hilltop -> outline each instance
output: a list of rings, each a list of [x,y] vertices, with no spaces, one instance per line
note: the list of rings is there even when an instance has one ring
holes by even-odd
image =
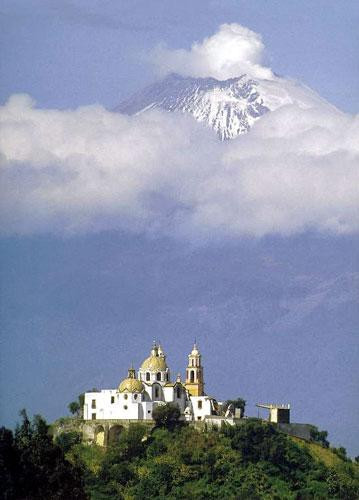
[[[338,457],[332,450],[326,449],[317,444],[287,436],[277,431],[274,425],[248,418],[246,424],[234,427],[226,426],[221,429],[185,425],[172,430],[157,427],[148,437],[145,428],[138,424],[123,433],[117,445],[105,449],[95,446],[74,445],[68,453],[68,459],[74,463],[82,462],[87,472],[86,488],[92,499],[103,500],[112,498],[135,499],[151,498],[164,499],[202,498],[211,499],[266,499],[333,498],[357,499],[359,492],[359,475],[357,466]]]
[[[170,420],[156,418],[156,426],[152,430],[140,423],[134,423],[120,433],[116,442],[107,448],[92,444],[84,444],[80,433],[76,430],[64,432],[55,438],[51,437],[50,428],[42,418],[37,415],[31,422],[23,411],[23,423],[16,429],[15,436],[8,429],[0,428],[0,479],[3,489],[2,498],[36,500],[40,498],[108,500],[113,499],[133,500],[150,499],[275,499],[341,499],[356,500],[359,495],[359,468],[342,454],[313,443],[288,436],[278,431],[276,425],[256,419],[248,419],[240,425],[208,428],[203,422],[188,424],[175,419]]]

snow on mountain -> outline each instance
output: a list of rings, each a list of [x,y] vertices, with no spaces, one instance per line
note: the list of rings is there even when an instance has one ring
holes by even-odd
[[[291,81],[278,78],[271,80],[253,80],[246,75],[221,81],[213,78],[201,78],[185,77],[175,74],[171,74],[164,79],[145,88],[116,107],[115,111],[127,114],[137,114],[151,109],[158,108],[170,111],[186,112],[191,114],[197,121],[202,122],[214,130],[222,141],[234,138],[241,134],[246,133],[259,118],[264,114],[286,104],[295,103],[304,108],[327,104],[316,94],[308,88]]]

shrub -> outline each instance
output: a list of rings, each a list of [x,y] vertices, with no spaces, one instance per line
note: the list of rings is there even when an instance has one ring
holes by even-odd
[[[172,430],[179,424],[180,415],[180,411],[177,405],[172,404],[168,403],[169,404],[161,405],[157,406],[153,411],[153,418],[155,422],[157,427],[163,427]]]

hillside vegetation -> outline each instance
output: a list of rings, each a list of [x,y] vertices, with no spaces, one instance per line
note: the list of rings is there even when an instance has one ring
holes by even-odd
[[[343,459],[342,459],[335,454],[332,449],[324,447],[317,443],[309,442],[299,438],[295,437],[291,437],[292,440],[301,447],[308,451],[313,458],[324,463],[328,467],[338,466],[343,463]]]
[[[89,462],[89,450],[97,447],[77,444],[68,452],[68,459],[74,464],[83,464],[87,494],[94,500],[117,499],[254,499],[359,499],[359,476],[356,464],[343,461],[330,450],[315,444],[289,437],[277,431],[275,426],[255,420],[249,420],[244,424],[234,427],[228,426],[218,430],[199,430],[191,426],[161,427],[155,429],[150,436],[146,436],[146,430],[140,425],[135,425],[120,436],[118,443],[108,449],[105,454],[94,453],[94,462]]]
[[[10,430],[2,428],[0,432],[0,479],[3,489],[0,499],[59,499],[86,498],[94,500],[189,499],[298,499],[344,499],[353,500],[359,498],[359,476],[357,464],[344,460],[319,445],[289,437],[277,431],[274,425],[250,419],[238,426],[226,426],[220,429],[198,429],[194,427],[164,420],[148,436],[148,429],[137,423],[120,434],[117,442],[107,449],[81,443],[81,436],[75,431],[63,433],[56,438],[55,443],[50,438],[48,425],[38,416],[31,423],[26,417],[13,436]]]

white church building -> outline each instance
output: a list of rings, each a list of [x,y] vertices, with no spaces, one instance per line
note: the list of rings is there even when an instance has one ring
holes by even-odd
[[[117,389],[106,389],[96,392],[85,392],[83,415],[83,420],[152,420],[152,414],[155,407],[167,403],[177,404],[184,420],[191,421],[204,420],[204,419],[218,414],[218,406],[216,401],[204,393],[204,387],[203,370],[200,353],[195,343],[191,352],[188,356],[188,365],[186,369],[186,382],[182,383],[179,374],[173,382],[166,361],[166,356],[161,347],[154,342],[149,358],[145,359],[137,373],[133,367],[129,368],[127,377],[121,381]]]

